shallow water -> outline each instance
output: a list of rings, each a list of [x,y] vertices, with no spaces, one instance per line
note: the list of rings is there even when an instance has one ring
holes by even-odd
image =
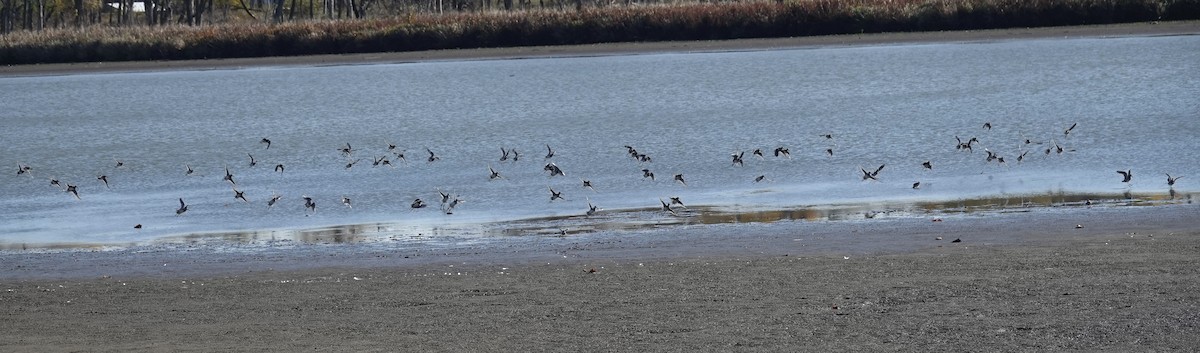
[[[1195,138],[1200,129],[1200,36],[1167,36],[843,47],[756,51],[310,67],[290,67],[0,78],[0,138],[5,142],[0,163],[10,166],[0,187],[0,246],[70,246],[282,237],[321,242],[440,236],[458,237],[620,231],[652,225],[739,222],[746,217],[773,219],[852,219],[898,211],[916,214],[982,199],[995,210],[1048,198],[1044,205],[1081,203],[1089,199],[1190,202],[1200,170]],[[389,156],[388,143],[406,151],[407,162],[390,155],[396,167],[371,166],[373,157]],[[464,200],[449,216],[438,209],[440,190]],[[678,196],[690,207],[673,215],[659,209],[660,200]],[[235,200],[231,185],[222,180],[227,165],[250,202]],[[78,186],[79,200],[48,183],[51,177]],[[886,164],[876,181],[862,181],[860,169]],[[956,149],[955,136],[980,139],[971,152]],[[521,151],[520,161],[500,161],[502,147]],[[630,159],[625,144],[653,158],[650,163]],[[567,173],[553,178],[542,168],[551,161]],[[307,213],[300,195],[313,196],[318,210]],[[1169,194],[1165,173],[1184,176]],[[581,218],[589,202],[604,210],[597,216]],[[987,162],[985,148],[1000,154],[1007,163]],[[1133,169],[1133,182],[1123,184],[1117,170]],[[743,167],[732,165],[730,153],[745,152]],[[417,197],[433,205],[419,210],[408,206]],[[565,200],[550,201],[549,187],[564,192]],[[189,203],[189,211],[177,217],[178,197]],[[772,156],[777,146],[790,149],[791,158]],[[284,196],[274,208],[265,206],[273,192]],[[350,158],[337,151],[348,143],[356,150]],[[655,172],[656,180],[643,179],[642,168]],[[581,178],[592,180],[595,191],[581,187]],[[17,175],[17,164],[33,167],[29,173]],[[426,147],[441,159],[427,163]],[[489,166],[504,176],[489,181]],[[287,167],[282,174],[271,171],[280,162]],[[681,172],[688,185],[671,180]],[[95,178],[107,175],[110,189]],[[556,154],[545,160],[547,144]],[[250,167],[248,152],[259,161]],[[185,176],[185,164],[197,172]]]

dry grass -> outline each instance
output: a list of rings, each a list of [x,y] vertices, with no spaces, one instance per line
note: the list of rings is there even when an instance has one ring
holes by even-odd
[[[541,10],[410,15],[383,19],[315,21],[274,24],[231,24],[195,27],[180,26],[65,29],[12,33],[0,37],[0,64],[24,64],[66,62],[193,59],[375,52],[636,41],[698,40],[818,35],[871,32],[950,30],[1093,24],[1200,18],[1200,0],[872,0],[802,0],[791,2],[696,3],[677,5],[640,5],[583,9],[579,11]]]

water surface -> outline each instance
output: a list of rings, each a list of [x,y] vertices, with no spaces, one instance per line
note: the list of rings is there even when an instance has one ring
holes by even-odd
[[[634,229],[648,225],[737,222],[753,214],[768,221],[810,219],[857,219],[897,211],[906,214],[965,209],[972,199],[996,207],[1080,204],[1091,199],[1188,203],[1200,172],[1196,140],[1200,127],[1200,36],[1163,36],[839,47],[780,50],[309,67],[286,67],[0,78],[1,164],[9,166],[0,185],[0,242],[4,247],[194,241],[199,233],[235,238],[277,236],[299,240],[412,238],[448,235],[545,234]],[[463,200],[449,215],[439,210],[439,191]],[[79,186],[79,200],[49,184],[51,178]],[[689,207],[670,215],[658,205],[677,196]],[[227,166],[249,202],[234,199],[233,185],[222,180]],[[955,137],[980,139],[970,152],[957,149]],[[863,181],[861,170],[887,164],[874,181]],[[517,149],[520,161],[500,161],[501,149]],[[653,160],[642,163],[628,156],[627,144]],[[567,174],[552,177],[542,169],[551,161]],[[372,159],[387,155],[395,167],[372,166]],[[1184,176],[1170,193],[1165,173]],[[302,194],[317,201],[317,212],[306,212]],[[1117,169],[1134,171],[1131,183],[1122,183]],[[190,211],[177,216],[178,198],[186,199]],[[432,205],[422,210],[408,207],[418,197]],[[731,154],[744,152],[744,166],[732,165]],[[582,218],[590,202],[603,212]],[[566,199],[550,201],[550,188],[563,192]],[[278,206],[265,206],[272,194],[283,195]],[[348,143],[355,150],[349,158],[338,151]],[[791,157],[773,156],[778,147],[788,148]],[[987,162],[985,149],[1006,160]],[[406,161],[400,161],[388,145],[404,151]],[[489,181],[489,166],[504,177]],[[427,147],[441,159],[427,163]],[[655,180],[644,179],[642,169],[652,170]],[[581,187],[581,179],[591,180],[594,190]],[[18,164],[33,168],[18,176]],[[688,185],[671,180],[682,173]],[[107,175],[110,188],[95,178]],[[556,154],[546,160],[547,144]]]

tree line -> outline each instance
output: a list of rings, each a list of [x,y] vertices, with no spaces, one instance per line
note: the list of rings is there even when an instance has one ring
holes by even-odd
[[[280,22],[315,19],[355,19],[403,15],[409,13],[469,12],[495,10],[513,10],[543,8],[566,9],[588,6],[603,6],[616,3],[629,4],[629,0],[369,0],[0,0],[0,34],[16,31],[34,31],[51,28],[80,28],[88,26],[133,26],[194,25],[248,22]]]

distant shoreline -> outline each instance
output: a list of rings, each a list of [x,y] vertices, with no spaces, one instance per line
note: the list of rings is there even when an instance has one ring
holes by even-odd
[[[868,34],[700,41],[632,42],[579,45],[463,49],[376,53],[226,59],[163,61],[102,62],[0,66],[0,77],[56,75],[98,73],[228,69],[259,67],[347,65],[417,62],[599,56],[668,53],[737,51],[914,43],[1001,41],[1022,39],[1191,35],[1200,34],[1200,20],[1099,25],[956,31],[874,33]]]

